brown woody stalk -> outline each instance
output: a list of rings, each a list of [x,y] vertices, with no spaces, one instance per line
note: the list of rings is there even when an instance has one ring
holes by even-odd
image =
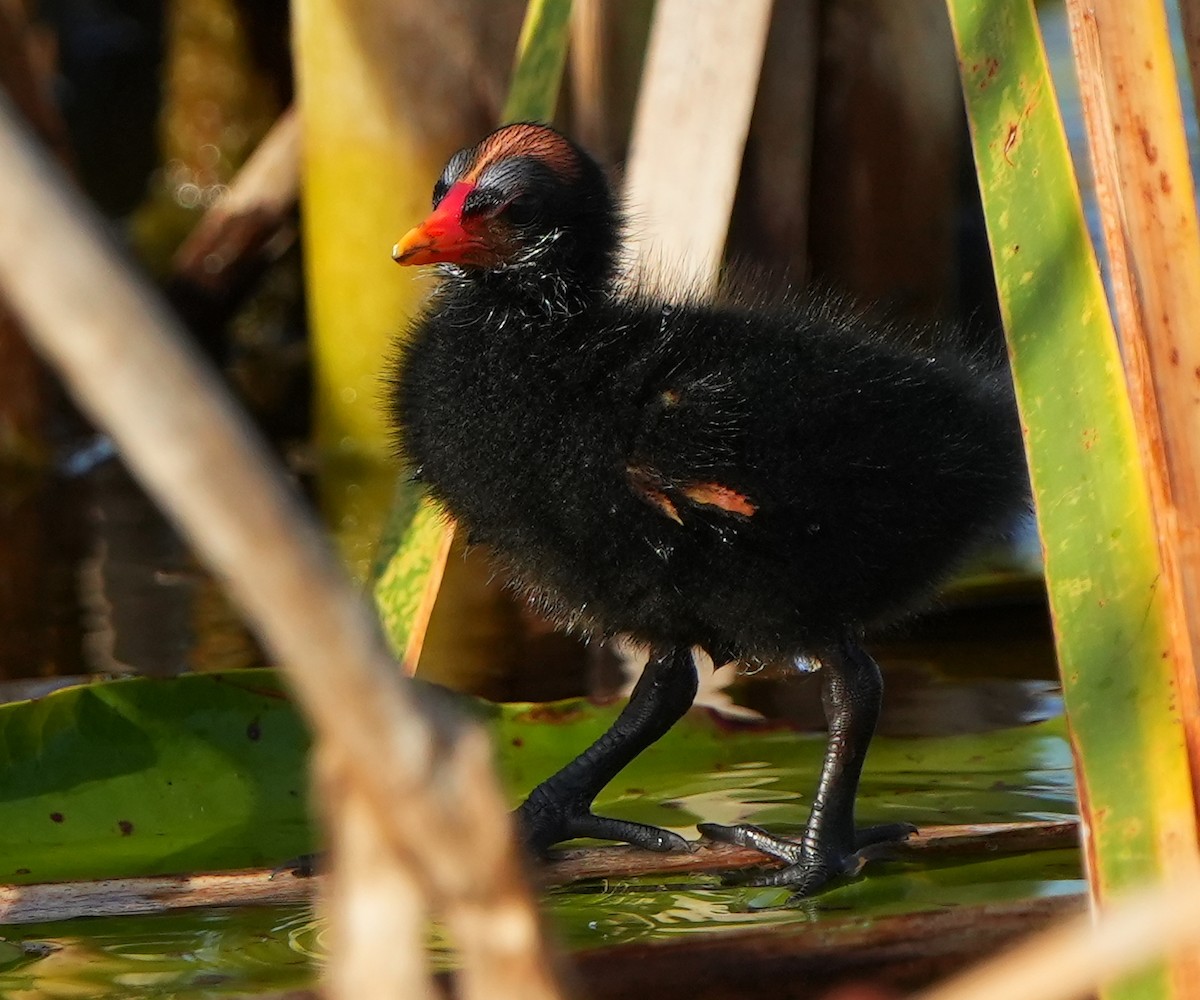
[[[246,871],[21,885],[0,885],[0,924],[7,926],[67,920],[85,916],[115,916],[199,907],[292,904],[310,900],[322,877],[300,878],[285,870],[264,868]],[[692,852],[659,854],[624,845],[610,845],[559,851],[536,872],[543,886],[557,886],[594,879],[627,880],[650,875],[724,873],[763,865],[763,855],[754,849],[713,842],[700,842]],[[924,861],[943,857],[966,858],[1078,847],[1078,830],[1075,820],[1062,820],[924,827],[895,851],[899,857]],[[334,781],[333,795],[341,794]]]
[[[1164,574],[1159,584],[1173,606],[1171,656],[1174,663],[1195,788],[1200,798],[1200,690],[1197,683],[1200,649],[1200,452],[1200,338],[1196,338],[1196,307],[1200,300],[1200,235],[1182,116],[1163,5],[1156,3],[1131,5],[1121,0],[1068,0],[1067,8],[1108,254],[1126,370],[1156,514]]]
[[[1193,877],[1168,886],[1158,886],[1121,900],[1096,920],[1089,915],[1073,918],[917,996],[913,1000],[1081,1000],[1094,995],[1096,989],[1163,956],[1195,948],[1200,939],[1200,879]],[[1179,997],[1194,995],[1180,992]]]
[[[326,754],[332,756],[356,821],[368,815],[388,849],[379,878],[411,887],[392,902],[407,911],[390,926],[420,927],[426,906],[448,919],[464,951],[466,997],[558,997],[531,894],[520,876],[518,847],[489,762],[485,736],[448,712],[415,704],[412,690],[399,677],[371,615],[345,578],[324,538],[212,371],[201,364],[161,302],[126,270],[106,242],[92,212],[17,122],[7,101],[1,101],[0,123],[0,285],[26,321],[32,342],[61,373],[82,406],[114,436],[129,464],[226,584],[288,676]],[[421,975],[401,975],[398,958],[387,966],[396,978],[376,980],[354,998],[401,996]],[[387,940],[389,952],[423,964],[422,939]],[[529,977],[517,987],[504,977],[477,988],[499,962]],[[490,917],[505,932],[482,944],[469,933]]]
[[[295,208],[299,186],[300,124],[294,108],[288,108],[281,115],[230,184],[227,190],[208,210],[177,251],[173,263],[174,277],[214,295],[229,289],[243,273],[254,270],[263,253]]]

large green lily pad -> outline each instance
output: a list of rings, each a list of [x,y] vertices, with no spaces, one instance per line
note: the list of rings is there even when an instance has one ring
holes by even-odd
[[[273,670],[247,671],[166,679],[141,678],[62,689],[38,700],[0,706],[0,881],[25,882],[111,877],[275,864],[302,851],[312,841],[305,806],[307,733]]]
[[[305,803],[307,736],[273,671],[249,670],[166,680],[139,679],[65,689],[38,700],[0,707],[0,880],[28,882],[272,864],[314,846]],[[214,997],[301,985],[315,977],[314,957],[322,955],[321,927],[305,908],[243,909],[19,927],[0,934],[0,996]],[[789,904],[787,891],[726,887],[712,874],[578,882],[547,893],[547,911],[569,947],[583,948],[740,926],[802,922],[862,914],[864,919],[941,907],[1083,891],[1076,852],[1052,851],[1007,857],[888,863],[800,905]],[[597,804],[605,812],[668,826],[692,837],[696,818],[728,822],[745,819],[786,830],[802,824],[824,738],[779,727],[734,725],[699,709],[622,774]],[[903,818],[919,823],[1051,818],[1074,813],[1069,750],[1060,718],[970,737],[879,739],[872,750],[859,811],[864,822]],[[577,700],[548,705],[494,706],[464,698],[464,704],[493,729],[502,772],[515,800],[602,730],[620,708]]]
[[[248,670],[168,679],[135,679],[64,689],[36,701],[0,706],[0,880],[26,882],[223,869],[276,863],[313,846],[306,805],[306,731],[272,670]],[[735,726],[698,710],[619,776],[597,803],[599,809],[693,835],[697,819],[728,823],[745,819],[786,828],[802,824],[823,745],[823,737],[780,728]],[[872,750],[860,798],[860,815],[867,823],[903,819],[919,823],[971,822],[1051,817],[1074,811],[1069,751],[1060,720],[978,735],[931,739],[878,739]],[[502,772],[515,800],[603,731],[619,709],[578,700],[548,705],[492,706],[464,699],[494,730]]]

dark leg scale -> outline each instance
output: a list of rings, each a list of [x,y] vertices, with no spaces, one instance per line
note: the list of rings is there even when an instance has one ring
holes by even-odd
[[[655,851],[690,850],[689,842],[671,832],[643,824],[596,816],[591,811],[591,804],[602,789],[643,750],[659,739],[690,707],[697,689],[697,674],[689,649],[683,648],[652,656],[628,703],[610,729],[572,762],[536,787],[516,812],[528,845],[538,854],[562,840],[584,837],[621,841]]]
[[[878,720],[882,693],[882,682],[878,666],[853,638],[847,638],[833,651],[822,658],[822,698],[830,731],[821,774],[805,832],[798,841],[784,840],[750,824],[729,827],[712,824],[699,824],[700,832],[714,840],[756,849],[787,864],[784,868],[747,880],[745,884],[760,886],[790,886],[799,895],[812,895],[837,877],[856,873],[869,859],[883,852],[884,846],[905,839],[917,830],[911,824],[901,823],[855,829],[854,804],[865,757]]]

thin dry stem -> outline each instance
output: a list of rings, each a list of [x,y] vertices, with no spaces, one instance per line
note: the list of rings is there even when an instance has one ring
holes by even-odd
[[[422,883],[424,897],[452,921],[463,885],[456,864],[479,856],[510,863],[516,856],[513,832],[484,753],[472,752],[451,761],[446,752],[475,738],[455,713],[428,705],[424,711],[398,674],[373,618],[338,566],[327,542],[286,483],[276,463],[211,371],[202,365],[159,300],[129,274],[109,247],[89,208],[19,127],[6,101],[0,104],[0,284],[25,319],[34,345],[57,367],[83,407],[114,436],[130,466],[220,576],[283,667],[327,752],[337,753],[392,850]],[[482,882],[472,888],[471,905],[493,906],[507,916],[510,907],[533,906],[518,872],[467,865]],[[520,941],[534,950],[525,966],[548,968],[548,947],[539,932]],[[553,998],[558,992],[545,979],[502,997]],[[494,814],[479,842],[461,812],[467,803],[475,816]],[[394,940],[392,948],[419,950],[423,940]],[[381,981],[370,995],[403,996]]]
[[[1190,878],[1182,882],[1159,887],[1119,901],[1095,921],[1088,917],[1074,918],[941,985],[918,995],[914,1000],[1068,1000],[1091,996],[1096,988],[1121,975],[1133,972],[1156,958],[1200,944],[1200,880]]]
[[[177,251],[174,261],[175,275],[210,291],[223,290],[259,256],[285,222],[296,205],[299,183],[300,124],[294,108],[289,108],[280,117],[236,176],[225,193],[214,203]]]
[[[604,78],[608,57],[602,0],[573,0],[570,26],[569,71],[572,93],[573,130],[576,139],[588,149],[609,159],[611,152],[606,141],[608,115]]]
[[[318,783],[324,804],[331,843],[332,870],[324,885],[322,908],[330,926],[329,951],[326,980],[331,997],[402,997],[406,1000],[433,1000],[438,996],[422,947],[412,947],[413,942],[423,943],[429,927],[428,895],[410,856],[397,856],[383,836],[374,810],[358,791],[354,771],[338,763],[334,753],[322,750]]]
[[[734,5],[721,0],[660,0],[655,12],[633,131],[625,194],[631,217],[631,244],[639,259],[639,280],[647,290],[677,288],[680,279],[696,288],[709,288],[715,283],[725,242],[771,16],[772,0],[744,0]]]

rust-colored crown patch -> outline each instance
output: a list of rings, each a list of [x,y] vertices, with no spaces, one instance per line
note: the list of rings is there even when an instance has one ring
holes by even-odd
[[[489,165],[509,157],[522,156],[537,159],[567,180],[575,180],[578,176],[580,167],[577,153],[566,139],[553,130],[541,125],[530,123],[520,123],[501,128],[484,139],[477,148],[475,160],[470,170],[460,179],[474,183]]]

